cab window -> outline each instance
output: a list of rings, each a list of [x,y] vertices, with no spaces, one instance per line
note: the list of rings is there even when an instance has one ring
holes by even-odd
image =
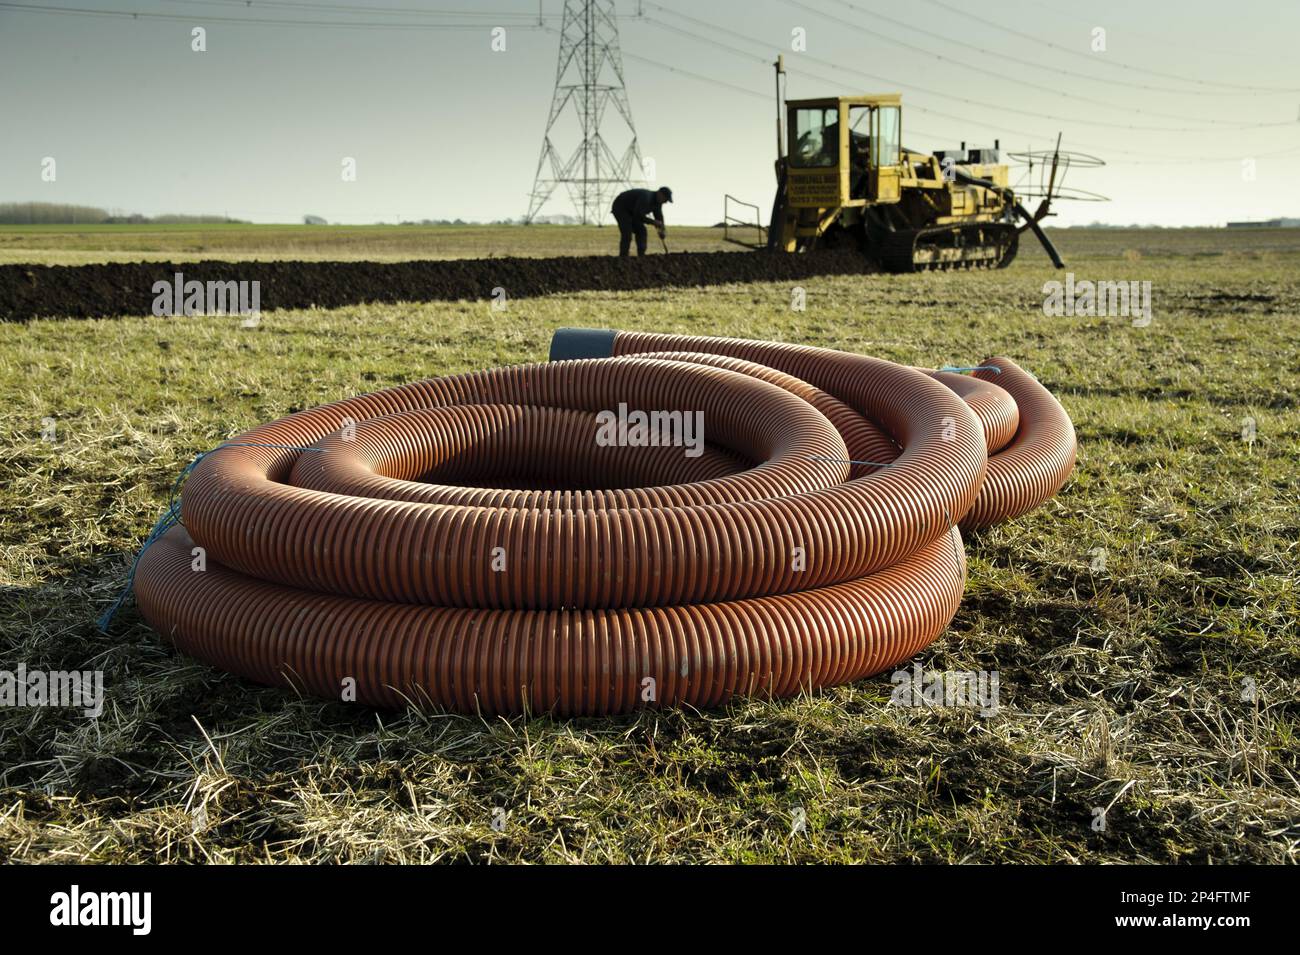
[[[795,110],[794,125],[792,130],[793,140],[790,156],[791,165],[798,167],[834,167],[838,160],[838,111],[836,107],[804,108]]]
[[[900,141],[901,137],[900,120],[900,108],[896,106],[884,106],[877,109],[876,158],[874,163],[878,166],[894,166],[900,162]]]

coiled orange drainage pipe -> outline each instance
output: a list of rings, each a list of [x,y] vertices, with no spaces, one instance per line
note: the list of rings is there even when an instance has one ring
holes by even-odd
[[[650,705],[713,706],[739,693],[779,696],[865,677],[905,660],[935,639],[955,615],[966,577],[960,532],[1025,513],[1058,491],[1073,467],[1075,442],[1070,418],[1038,382],[1005,357],[990,358],[972,378],[811,347],[727,339],[565,329],[552,341],[552,362],[426,380],[304,411],[250,431],[199,462],[182,490],[182,521],[145,550],[137,564],[135,591],[145,619],[186,653],[253,680],[381,706],[430,705],[482,713],[610,714]],[[682,412],[654,419],[664,430],[619,432],[610,412]],[[649,435],[680,439],[685,446],[638,446]],[[702,414],[707,442],[689,441]]]

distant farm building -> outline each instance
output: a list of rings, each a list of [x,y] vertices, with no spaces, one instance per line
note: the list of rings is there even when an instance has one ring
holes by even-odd
[[[1300,218],[1276,218],[1271,220],[1227,222],[1227,228],[1237,228],[1289,228],[1300,227]]]

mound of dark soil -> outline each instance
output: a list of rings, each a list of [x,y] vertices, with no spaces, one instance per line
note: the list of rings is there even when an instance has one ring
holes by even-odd
[[[385,263],[363,262],[271,262],[123,263],[77,266],[0,265],[0,320],[21,321],[37,317],[93,317],[153,314],[155,282],[173,283],[176,273],[183,273],[183,282],[259,282],[261,310],[311,307],[331,308],[366,302],[491,299],[499,287],[509,299],[586,290],[616,291],[663,287],[693,287],[730,283],[799,280],[819,275],[865,272],[870,266],[855,250],[830,250],[813,254],[792,255],[757,252],[682,253],[623,259],[613,256],[548,258],[505,258]]]

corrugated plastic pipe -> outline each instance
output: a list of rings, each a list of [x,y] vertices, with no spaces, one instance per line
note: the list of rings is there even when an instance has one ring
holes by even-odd
[[[1075,463],[1076,438],[1071,420],[1059,403],[1035,378],[1004,356],[986,358],[970,377],[939,371],[923,371],[961,396],[979,418],[986,434],[989,463],[985,484],[973,508],[960,519],[962,530],[978,529],[1019,516],[1049,499],[1063,486]],[[559,329],[552,339],[551,359],[591,358],[666,351],[695,352],[738,357],[789,373],[840,398],[869,420],[874,418],[866,380],[855,380],[857,372],[867,377],[879,360],[810,346],[750,340],[590,329]],[[875,422],[888,429],[888,422]]]
[[[904,661],[941,633],[957,610],[966,572],[957,521],[985,522],[1021,512],[1055,491],[1070,469],[1043,453],[1046,422],[1074,446],[1068,418],[1034,380],[1007,361],[996,383],[829,351],[741,341],[564,330],[552,349],[605,354],[426,380],[304,411],[249,431],[196,465],[181,495],[182,522],[145,550],[136,568],[136,597],[147,621],[186,652],[253,680],[384,706],[412,703],[487,713],[607,714],[653,705],[715,705],[737,694],[781,695],[861,678]],[[619,408],[677,414],[674,446],[596,439]],[[989,448],[1009,464],[991,495]]]

